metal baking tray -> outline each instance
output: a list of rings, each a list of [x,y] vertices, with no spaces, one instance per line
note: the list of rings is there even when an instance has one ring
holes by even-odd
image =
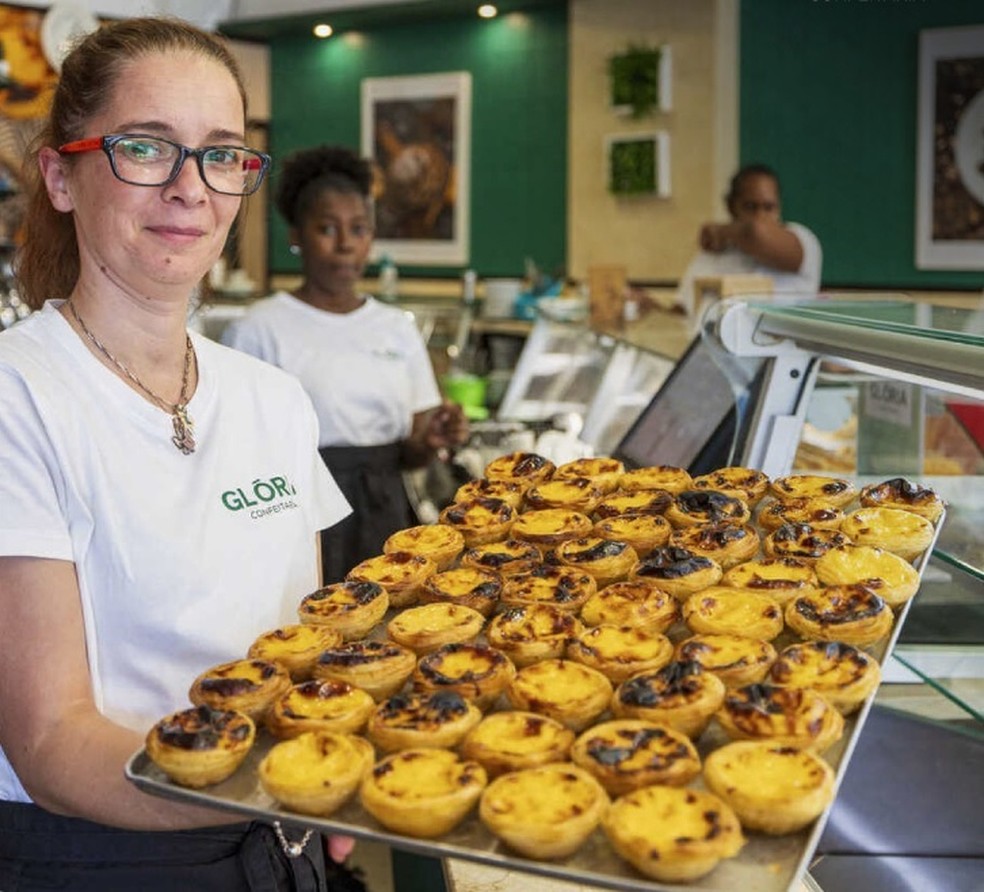
[[[202,790],[191,790],[171,782],[141,748],[126,764],[125,776],[141,790],[163,797],[230,811],[249,817],[320,830],[384,843],[394,847],[440,858],[458,858],[608,889],[625,890],[703,890],[709,892],[790,892],[799,885],[810,863],[830,812],[830,807],[809,827],[795,834],[773,837],[746,831],[747,843],[736,857],[721,860],[715,869],[701,879],[681,884],[662,884],[646,878],[616,854],[598,828],[573,856],[555,861],[538,861],[516,854],[484,827],[474,811],[450,833],[433,840],[416,839],[389,831],[362,809],[357,795],[328,818],[318,818],[285,810],[259,786],[256,767],[276,740],[262,729],[245,761],[229,779]],[[854,715],[846,719],[842,738],[823,754],[835,771],[838,788],[874,699],[874,692]],[[899,611],[890,636],[867,650],[882,663],[892,652],[912,602],[911,598]],[[713,719],[696,744],[702,757],[730,740]],[[915,564],[921,576],[931,555],[945,516],[936,521],[934,541]],[[778,650],[798,639],[786,632],[773,642]],[[682,624],[670,629],[669,636],[675,640],[690,634]],[[701,787],[700,776],[690,785]]]

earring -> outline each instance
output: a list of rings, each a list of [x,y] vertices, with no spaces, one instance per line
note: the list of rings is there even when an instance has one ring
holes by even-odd
[[[301,253],[301,249],[299,245],[295,244],[291,244],[289,247],[289,252],[293,255],[298,257]]]

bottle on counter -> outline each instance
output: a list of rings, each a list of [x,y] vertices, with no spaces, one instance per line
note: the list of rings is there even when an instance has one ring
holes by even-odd
[[[381,261],[379,276],[379,295],[382,300],[389,302],[395,302],[398,297],[398,291],[399,283],[397,267],[389,255],[384,255]]]
[[[477,275],[474,270],[469,269],[463,273],[462,284],[462,300],[465,307],[471,307],[475,304],[476,294]]]

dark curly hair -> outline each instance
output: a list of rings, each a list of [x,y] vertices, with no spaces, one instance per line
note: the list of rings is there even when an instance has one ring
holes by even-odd
[[[735,173],[731,179],[728,192],[725,197],[726,204],[730,210],[732,203],[736,200],[745,180],[753,176],[765,176],[771,178],[776,184],[777,192],[782,192],[778,175],[774,169],[764,163],[751,163],[745,165]]]
[[[299,226],[314,199],[325,190],[358,194],[368,200],[371,194],[373,175],[371,163],[348,148],[341,146],[323,145],[293,152],[284,162],[279,178],[275,199],[276,208],[290,226]]]

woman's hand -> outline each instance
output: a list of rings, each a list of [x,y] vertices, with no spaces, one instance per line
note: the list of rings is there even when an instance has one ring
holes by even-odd
[[[446,401],[430,415],[425,432],[425,442],[428,447],[435,451],[452,448],[462,445],[469,439],[469,428],[468,421],[460,405]]]

